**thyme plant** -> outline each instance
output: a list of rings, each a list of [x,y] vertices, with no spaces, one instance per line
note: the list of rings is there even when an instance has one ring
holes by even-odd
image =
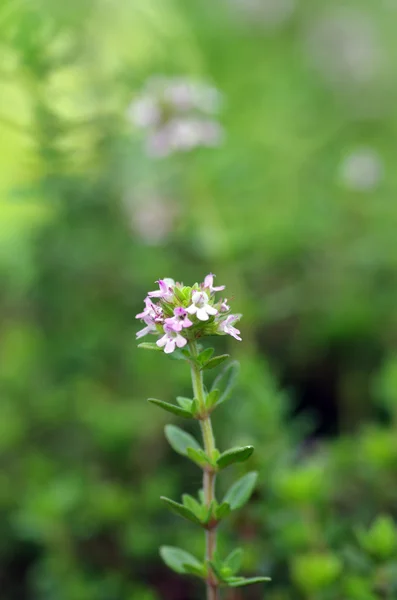
[[[218,473],[230,465],[248,460],[253,452],[253,446],[234,447],[222,452],[217,448],[211,422],[211,413],[228,398],[239,367],[235,361],[229,363],[217,377],[209,390],[204,386],[203,372],[218,366],[230,358],[227,354],[214,356],[214,348],[203,348],[200,342],[204,337],[216,335],[230,335],[241,342],[240,331],[234,326],[241,316],[231,314],[227,299],[216,299],[216,293],[224,290],[225,286],[214,286],[214,275],[208,274],[202,283],[188,287],[171,279],[158,280],[159,289],[148,293],[143,311],[135,317],[144,321],[145,327],[137,333],[137,339],[149,334],[159,337],[155,343],[140,343],[141,348],[161,351],[186,361],[190,365],[193,393],[191,398],[177,397],[177,405],[150,397],[149,402],[177,416],[198,421],[201,429],[203,445],[199,444],[195,438],[174,425],[166,425],[165,432],[168,442],[175,451],[187,457],[203,470],[203,484],[197,498],[184,494],[180,503],[165,497],[160,498],[173,512],[205,529],[206,547],[204,560],[200,560],[181,548],[161,546],[160,553],[165,563],[177,573],[193,575],[203,579],[206,585],[207,600],[219,600],[219,589],[223,586],[237,587],[255,583],[269,581],[268,577],[245,578],[237,574],[241,566],[242,550],[238,548],[232,551],[226,558],[222,558],[217,551],[217,530],[221,521],[233,511],[242,507],[248,500],[256,484],[257,472],[250,472],[234,483],[221,501],[216,498],[215,485]]]

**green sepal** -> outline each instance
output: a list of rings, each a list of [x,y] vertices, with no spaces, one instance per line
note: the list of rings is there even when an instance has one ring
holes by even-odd
[[[208,348],[199,353],[201,354],[199,354],[196,358],[199,365],[203,368],[205,368],[204,366],[211,358],[214,352],[214,348]]]
[[[178,427],[171,425],[165,425],[165,434],[166,438],[173,449],[178,453],[184,456],[188,456],[187,449],[190,448],[197,450],[201,450],[199,443],[195,439],[195,438]]]
[[[189,447],[186,451],[186,455],[194,462],[203,468],[207,466],[215,467],[215,465],[211,460],[206,454],[203,449],[199,448],[195,448]]]
[[[197,559],[189,553],[177,547],[165,546],[160,547],[160,555],[166,565],[170,568],[176,572],[180,574],[185,574],[189,573],[186,569],[187,565],[197,569],[203,568],[205,572],[205,566]]]
[[[254,450],[253,446],[246,446],[244,447],[238,447],[232,448],[222,453],[217,460],[217,466],[221,469],[225,468],[230,465],[235,463],[242,462],[246,461],[252,454]]]
[[[182,504],[180,504],[166,497],[162,496],[161,495],[160,499],[165,502],[172,511],[182,517],[186,519],[191,521],[196,524],[201,524],[200,520],[196,516],[192,511]]]
[[[213,389],[207,394],[205,402],[207,410],[212,411],[215,407],[218,401],[220,395],[220,391],[217,389]]]
[[[222,502],[221,504],[216,507],[215,511],[215,515],[214,515],[217,521],[218,521],[226,517],[230,514],[231,510],[230,504],[226,502]]]
[[[222,568],[228,571],[230,576],[234,575],[240,570],[242,561],[243,551],[241,548],[237,548],[231,552],[226,558],[223,563]]]
[[[229,358],[230,358],[230,354],[223,354],[225,355],[220,355],[213,358],[212,358],[205,363],[202,367],[203,371],[204,369],[206,370],[215,368],[222,364],[223,362]]]
[[[191,411],[184,409],[179,406],[175,405],[153,398],[148,398],[148,402],[157,406],[170,413],[186,418],[193,418]]]
[[[164,350],[158,346],[157,345],[156,343],[144,342],[141,343],[137,345],[139,346],[136,347],[148,350],[153,350],[162,352]]]
[[[233,361],[226,366],[223,370],[215,379],[211,387],[211,391],[218,389],[220,393],[219,398],[216,403],[216,407],[222,403],[229,398],[235,384],[239,370],[239,364],[237,361]]]
[[[224,497],[223,502],[227,502],[230,506],[232,510],[240,509],[249,499],[255,487],[257,479],[258,473],[256,472],[249,472],[234,483],[230,488]]]
[[[250,585],[258,583],[262,583],[271,581],[271,577],[256,577],[250,578],[236,577],[238,578],[232,577],[234,578],[229,578],[223,581],[230,587],[239,587],[247,585]]]
[[[191,399],[184,397],[178,396],[176,399],[176,400],[180,407],[187,411],[191,412],[192,404],[193,401]]]

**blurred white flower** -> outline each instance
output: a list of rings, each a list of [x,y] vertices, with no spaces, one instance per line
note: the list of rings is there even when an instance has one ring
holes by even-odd
[[[296,8],[297,4],[297,0],[227,0],[232,9],[246,20],[259,26],[271,29],[282,25],[288,21],[292,16]]]
[[[328,9],[318,18],[312,21],[307,33],[307,49],[310,59],[328,82],[336,87],[348,89],[374,82],[379,75],[384,63],[384,54],[380,39],[373,20],[361,10],[351,10],[340,8]]]
[[[160,109],[156,101],[148,95],[144,95],[135,102],[130,105],[127,112],[129,118],[138,128],[154,127],[160,121],[161,115]]]
[[[371,148],[362,147],[357,149],[345,157],[340,166],[340,177],[345,186],[355,191],[372,191],[378,187],[382,180],[384,175],[384,167],[383,162],[379,154]]]
[[[124,200],[124,204],[134,232],[145,244],[152,246],[156,246],[160,245],[166,241],[173,230],[178,213],[176,204],[168,199],[152,191],[147,191],[144,193],[127,195]]]
[[[221,125],[215,120],[214,115],[219,112],[222,102],[222,96],[216,88],[191,79],[177,77],[167,78],[160,76],[155,76],[148,80],[142,93],[130,106],[127,113],[129,119],[135,126],[146,130],[146,150],[149,156],[158,158],[167,156],[175,152],[186,152],[200,146],[217,146],[222,142],[224,135]]]

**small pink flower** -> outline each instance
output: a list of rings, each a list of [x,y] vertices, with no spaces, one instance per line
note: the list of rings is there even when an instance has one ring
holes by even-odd
[[[165,323],[171,328],[175,331],[178,332],[182,330],[182,328],[186,328],[191,326],[194,324],[190,320],[187,315],[187,311],[182,307],[178,307],[174,309],[174,317],[169,318],[165,319]]]
[[[173,296],[173,288],[175,284],[174,280],[169,278],[165,278],[165,279],[156,281],[159,285],[159,290],[153,291],[148,293],[149,298],[156,297],[161,298],[166,301],[172,300]]]
[[[211,293],[213,292],[225,290],[225,286],[218,286],[214,287],[213,284],[214,279],[215,275],[211,273],[205,277],[203,287],[205,289],[209,289]]]
[[[222,302],[220,306],[220,311],[222,312],[226,312],[230,310],[230,306],[227,303],[227,298],[225,298]]]
[[[159,339],[156,343],[158,347],[164,347],[164,352],[168,354],[173,352],[175,349],[175,347],[182,348],[187,344],[187,340],[181,335],[171,327],[167,323],[164,326],[164,331],[165,333],[163,337]]]
[[[240,336],[240,331],[232,325],[240,319],[240,315],[228,315],[219,325],[219,330],[234,337],[234,338],[242,342],[242,338]]]
[[[137,314],[135,318],[144,320],[148,319],[152,319],[153,321],[156,316],[155,308],[152,302],[149,297],[146,297],[144,301],[145,303],[145,308],[142,312]]]
[[[209,298],[206,292],[202,291],[195,291],[192,296],[192,305],[186,309],[189,314],[196,314],[197,318],[202,321],[208,320],[210,315],[216,315],[218,312],[216,308],[209,304]]]
[[[147,335],[150,333],[155,332],[156,330],[154,323],[148,323],[146,327],[136,333],[136,338],[138,339]]]

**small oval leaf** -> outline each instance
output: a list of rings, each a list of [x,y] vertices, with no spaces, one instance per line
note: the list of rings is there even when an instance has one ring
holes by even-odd
[[[233,361],[225,367],[221,373],[216,377],[211,388],[211,391],[217,389],[220,391],[220,395],[216,405],[218,405],[222,403],[229,398],[235,384],[239,370],[239,364],[237,361]]]
[[[203,566],[201,562],[189,553],[177,547],[165,546],[160,547],[160,555],[166,565],[173,570],[178,573],[183,574],[187,574],[186,565],[188,565],[201,569]]]
[[[138,343],[138,348],[140,348],[148,350],[153,350],[162,352],[163,351],[162,348],[158,347],[156,343],[143,342],[139,344]]]
[[[192,400],[188,398],[179,396],[176,399],[176,400],[180,407],[191,412]]]
[[[188,456],[187,451],[188,448],[192,448],[197,450],[201,450],[200,446],[193,436],[185,432],[180,428],[173,425],[167,425],[165,428],[165,435],[169,443],[174,450],[181,455]]]
[[[186,519],[191,521],[196,524],[200,524],[199,520],[192,511],[185,506],[174,501],[166,497],[162,496],[161,495],[160,499],[167,504],[167,505],[173,512]]]
[[[212,410],[215,406],[219,398],[220,394],[219,390],[217,389],[213,389],[212,391],[207,394],[205,402],[207,410]]]
[[[256,484],[258,474],[255,472],[250,472],[235,482],[228,491],[225,496],[223,501],[229,503],[232,510],[235,510],[242,507],[249,499],[253,491]]]
[[[223,354],[225,355],[220,355],[213,358],[212,358],[205,363],[203,364],[202,369],[205,370],[211,369],[215,368],[219,366],[226,360],[231,357],[230,356],[229,354]]]
[[[178,406],[153,398],[148,398],[148,402],[157,406],[170,413],[186,418],[192,418],[191,412]]]
[[[214,348],[208,348],[203,351],[197,356],[197,360],[200,365],[203,365],[208,362],[211,358],[214,352]]]
[[[253,446],[246,446],[244,447],[238,447],[232,448],[228,450],[221,454],[217,461],[218,467],[222,469],[232,464],[246,461],[252,454],[254,450]]]
[[[201,448],[197,449],[196,448],[189,447],[186,451],[187,456],[194,462],[203,468],[204,467],[209,466],[207,465],[213,466],[209,458]]]
[[[229,587],[239,587],[247,585],[250,585],[258,583],[262,583],[271,581],[271,577],[255,577],[251,578],[233,578],[225,581]]]
[[[243,551],[241,548],[237,548],[228,555],[223,564],[223,567],[229,569],[231,575],[235,575],[239,570],[241,566],[242,561]]]

